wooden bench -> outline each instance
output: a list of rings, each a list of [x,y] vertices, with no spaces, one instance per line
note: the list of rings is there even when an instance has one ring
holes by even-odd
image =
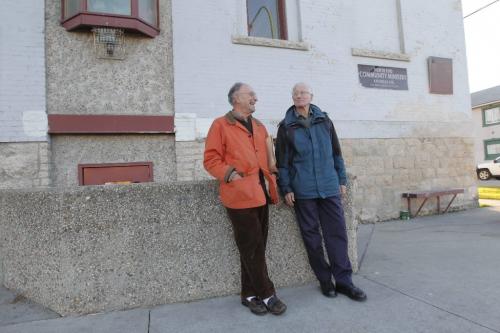
[[[446,213],[454,200],[456,198],[457,194],[464,193],[464,189],[458,188],[459,189],[436,190],[402,193],[403,198],[407,198],[408,210],[410,217],[416,217],[420,212],[422,208],[429,198],[436,197],[437,199],[437,208],[438,214],[441,214],[440,209],[440,197],[446,195],[454,195],[450,201],[445,209],[442,213]],[[424,199],[422,203],[418,209],[415,215],[411,214],[411,198],[422,198]]]

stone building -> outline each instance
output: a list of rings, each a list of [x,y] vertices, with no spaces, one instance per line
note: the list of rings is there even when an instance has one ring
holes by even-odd
[[[267,124],[269,131],[275,133],[277,124],[291,104],[291,89],[294,83],[301,81],[310,82],[314,91],[314,102],[330,114],[339,133],[348,171],[358,179],[358,192],[354,195],[358,218],[363,221],[377,221],[397,218],[402,207],[401,191],[459,187],[467,189],[457,205],[475,206],[474,141],[472,132],[461,4],[459,0],[439,0],[431,2],[390,0],[291,1],[243,1],[223,0],[216,3],[200,0],[187,1],[173,1],[173,6],[176,148],[178,179],[188,180],[206,177],[200,165],[203,140],[212,119],[230,109],[224,97],[229,86],[235,81],[249,82],[259,96],[256,116]]]
[[[259,95],[256,117],[264,122],[272,134],[291,102],[290,89],[298,81],[310,82],[314,90],[314,101],[333,118],[340,136],[349,173],[357,179],[358,189],[354,197],[358,220],[370,222],[397,218],[403,206],[401,191],[463,186],[465,193],[455,204],[466,208],[475,205],[474,140],[471,129],[470,102],[467,81],[462,13],[459,0],[439,0],[431,2],[403,2],[399,0],[321,1],[303,0],[221,0],[216,2],[201,0],[46,0],[35,4],[6,0],[1,15],[2,22],[7,22],[11,33],[0,35],[1,43],[9,46],[0,52],[2,71],[0,105],[0,187],[70,186],[125,181],[137,182],[150,181],[196,180],[208,178],[202,167],[204,139],[212,120],[230,109],[226,96],[228,88],[236,81],[249,82]]]
[[[500,85],[476,92],[471,94],[472,113],[476,135],[475,156],[477,164],[485,161],[492,160],[500,156]]]

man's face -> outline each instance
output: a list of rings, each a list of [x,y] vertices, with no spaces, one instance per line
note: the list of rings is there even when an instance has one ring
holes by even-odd
[[[237,104],[239,111],[247,114],[248,115],[255,112],[255,105],[257,101],[257,96],[251,87],[247,85],[243,85],[236,94],[235,105]]]
[[[299,85],[294,88],[292,96],[293,101],[295,106],[298,107],[306,107],[311,103],[312,99],[312,93],[311,95],[310,90],[307,86],[303,85]]]

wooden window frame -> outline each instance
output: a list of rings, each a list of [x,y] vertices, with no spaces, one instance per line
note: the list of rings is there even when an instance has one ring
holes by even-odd
[[[272,39],[288,40],[287,20],[286,13],[286,9],[285,0],[275,0],[277,4],[277,12],[279,23],[278,21],[279,33],[279,38],[269,38]],[[250,36],[250,29],[249,22],[250,24],[250,19],[248,15],[248,9],[249,7],[248,2],[251,0],[246,0],[246,6],[247,28],[247,35]],[[261,38],[266,38],[264,37],[258,37]]]
[[[482,111],[482,115],[483,127],[494,126],[499,125],[500,123],[500,121],[488,124],[486,122],[486,111],[490,109],[498,108],[500,107],[500,103],[495,103],[497,104],[493,104],[483,107],[481,113]]]
[[[131,4],[131,15],[124,15],[107,13],[89,12],[87,6],[87,0],[81,0],[80,5],[80,10],[76,14],[69,17],[65,17],[65,4],[66,0],[61,0],[61,24],[66,30],[71,31],[79,29],[89,29],[98,26],[123,29],[125,30],[138,32],[150,37],[154,37],[160,34],[160,23],[159,0],[156,0],[156,26],[142,19],[139,15],[139,7],[138,0],[130,0]]]

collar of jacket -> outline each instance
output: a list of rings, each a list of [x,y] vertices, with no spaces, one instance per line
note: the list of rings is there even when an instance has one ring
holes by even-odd
[[[300,126],[299,122],[298,124],[298,119],[296,115],[295,107],[293,104],[286,112],[286,114],[284,120],[284,124],[287,126]],[[312,124],[313,124],[324,121],[326,117],[324,112],[317,106],[313,104],[310,104],[312,121],[311,119]]]
[[[235,125],[238,123],[232,111],[230,111],[225,114],[225,118],[227,122],[231,125]],[[249,116],[249,119],[255,121],[253,122],[259,126],[264,126],[259,120],[251,116]]]

